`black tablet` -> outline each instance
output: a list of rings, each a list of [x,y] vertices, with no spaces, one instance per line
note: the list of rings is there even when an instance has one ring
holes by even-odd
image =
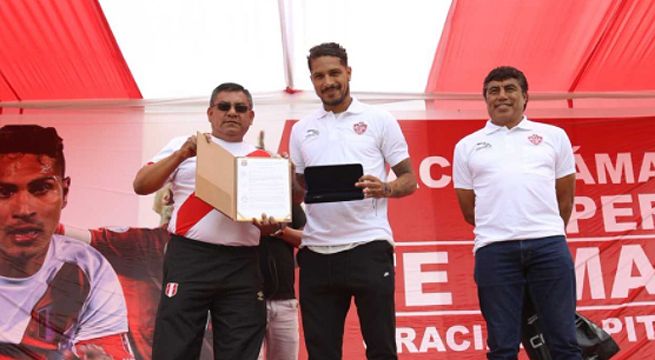
[[[305,203],[309,204],[316,203],[359,200],[364,199],[363,189],[355,187],[354,185],[363,174],[363,168],[361,164],[340,164],[336,165],[312,166],[305,168],[304,175],[307,191],[305,198]]]

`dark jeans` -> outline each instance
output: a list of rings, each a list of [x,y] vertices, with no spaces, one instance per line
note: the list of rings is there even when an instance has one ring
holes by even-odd
[[[236,360],[257,359],[263,339],[265,327],[265,303],[256,247],[232,247],[210,244],[192,240],[174,235],[169,243],[165,257],[163,287],[156,320],[152,359],[195,359],[199,357],[203,335],[206,326],[208,311],[211,311],[215,358]],[[166,290],[168,282],[177,284],[175,296],[166,296]]]
[[[575,273],[571,255],[564,236],[551,236],[546,238],[500,242],[491,244],[478,249],[475,255],[475,278],[481,310],[487,324],[489,353],[487,359],[516,359],[519,350],[522,310],[526,287],[532,299],[540,320],[545,339],[554,360],[581,359],[581,352],[575,336],[575,316],[576,296]]]
[[[345,318],[353,297],[356,305],[363,337],[366,344],[366,355],[368,359],[397,359],[395,336],[395,321],[393,247],[386,241],[374,241],[339,253],[323,255],[302,247],[298,254],[298,261],[300,268],[300,299],[305,341],[310,360],[341,359]]]

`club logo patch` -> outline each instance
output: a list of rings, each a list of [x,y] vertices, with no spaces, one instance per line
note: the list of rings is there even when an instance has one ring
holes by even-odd
[[[170,282],[166,284],[165,293],[166,296],[170,298],[174,297],[177,293],[179,285],[175,282]]]
[[[539,145],[542,142],[543,138],[542,136],[536,134],[532,134],[532,135],[528,137],[529,141],[535,145]]]
[[[361,135],[365,133],[367,129],[367,124],[363,122],[359,122],[353,125],[353,127],[354,131],[359,135]]]

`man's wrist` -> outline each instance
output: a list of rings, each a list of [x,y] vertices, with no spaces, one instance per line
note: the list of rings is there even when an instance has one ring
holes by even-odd
[[[392,189],[391,184],[386,182],[384,182],[383,185],[383,196],[387,198],[391,197],[393,192]]]
[[[188,153],[188,152],[182,149],[182,148],[177,150],[176,150],[174,154],[174,157],[178,163],[182,163],[184,161],[189,158]]]

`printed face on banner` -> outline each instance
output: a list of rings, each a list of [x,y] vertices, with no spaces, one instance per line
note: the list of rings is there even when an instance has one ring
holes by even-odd
[[[344,111],[347,107],[350,96],[349,91],[349,83],[351,76],[351,68],[343,65],[338,57],[332,56],[321,56],[311,61],[311,80],[316,93],[323,103],[326,111]]]
[[[60,179],[54,159],[47,156],[30,154],[7,154],[0,156],[0,253],[4,257],[15,260],[31,260],[36,256],[45,256],[52,235],[59,222],[61,211],[66,204],[66,198],[69,185],[69,179]]]
[[[512,126],[518,123],[523,116],[524,107],[527,100],[527,95],[523,92],[517,79],[511,78],[500,81],[492,81],[487,84],[485,91],[485,99],[487,106],[488,113],[493,123],[499,126]]]
[[[242,141],[244,136],[253,122],[254,116],[254,112],[249,105],[248,98],[243,92],[237,91],[225,91],[217,94],[213,101],[213,106],[209,107],[207,111],[207,115],[212,128],[212,135],[223,140],[230,142],[238,142]],[[246,106],[248,110],[243,113],[241,109]],[[226,111],[221,109],[226,107]]]

